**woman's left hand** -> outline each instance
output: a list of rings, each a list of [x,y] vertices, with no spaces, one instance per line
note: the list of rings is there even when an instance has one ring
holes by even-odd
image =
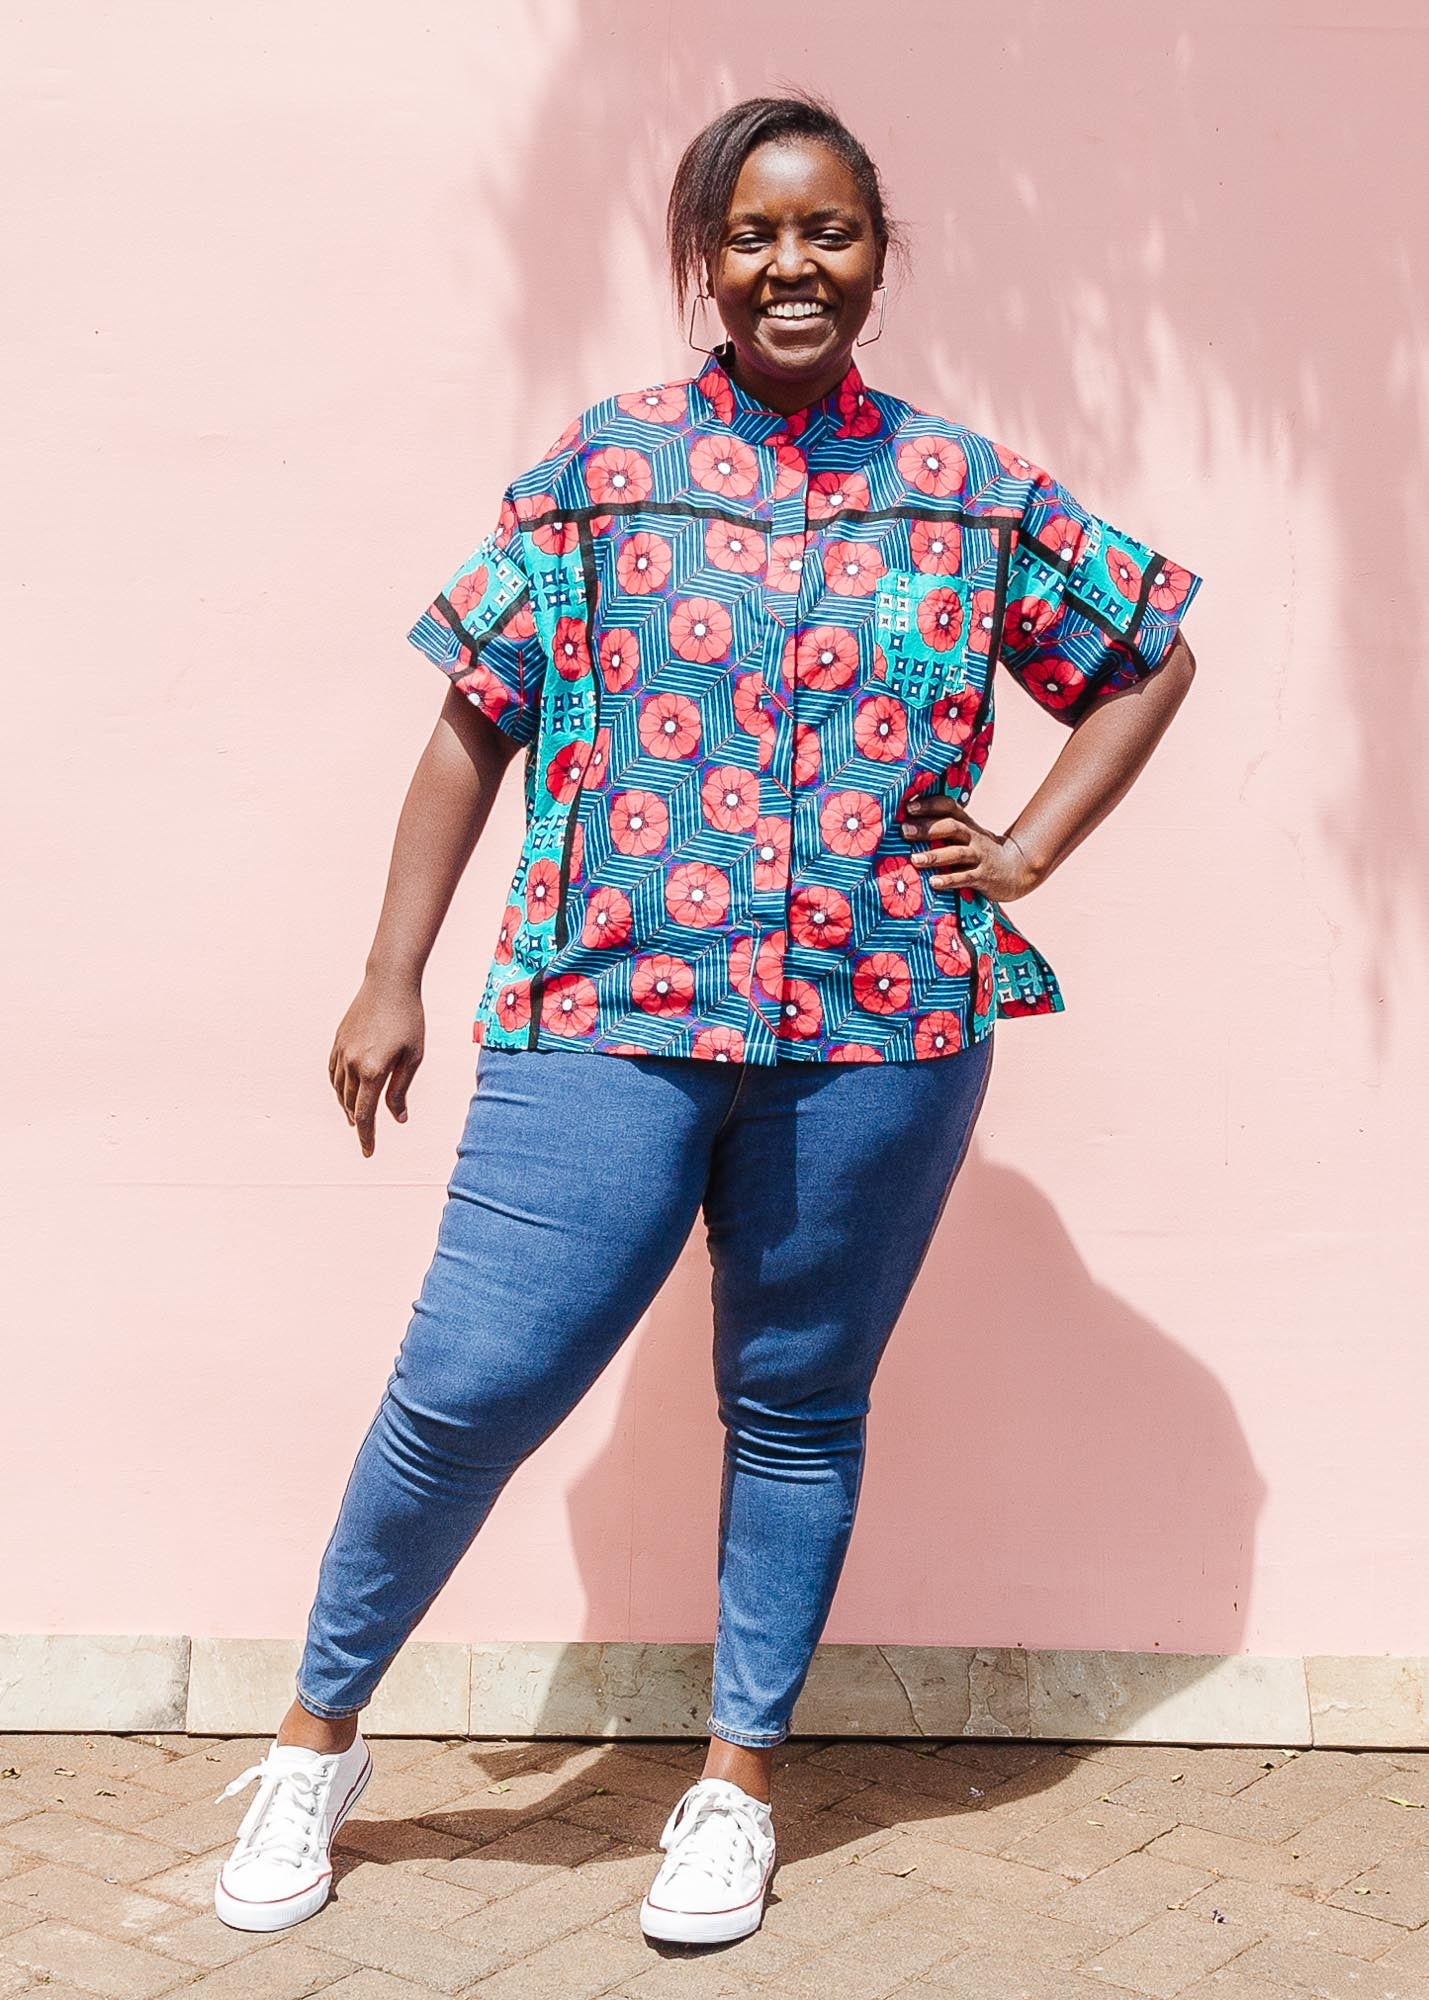
[[[902,831],[916,847],[913,865],[926,874],[933,888],[976,890],[998,902],[1013,900],[1036,886],[1037,874],[1011,834],[997,835],[979,825],[954,798],[940,792],[924,792],[908,802]]]

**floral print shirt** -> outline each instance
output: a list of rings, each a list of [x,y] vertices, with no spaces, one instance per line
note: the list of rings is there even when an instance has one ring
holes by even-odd
[[[737,386],[719,349],[695,378],[608,397],[587,409],[505,493],[495,527],[448,580],[407,636],[524,751],[525,838],[473,1033],[495,1047],[756,1062],[914,1060],[948,1055],[987,1035],[997,1017],[1053,1012],[1063,1005],[1053,969],[986,896],[931,886],[901,829],[905,800],[932,788],[969,800],[991,748],[996,669],[1070,726],[1105,692],[1126,688],[1160,664],[1202,579],[1089,511],[1047,472],[989,437],[866,385],[854,363],[829,395],[790,416],[778,413]]]

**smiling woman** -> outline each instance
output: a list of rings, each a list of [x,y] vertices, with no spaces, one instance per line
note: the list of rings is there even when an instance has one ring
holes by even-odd
[[[650,1303],[703,1209],[714,1267],[716,1391],[726,1442],[719,1531],[719,1605],[705,1770],[672,1809],[641,1923],[650,1937],[729,1941],[759,1926],[775,1855],[769,1776],[833,1600],[859,1499],[871,1385],[966,1152],[986,1087],[996,1020],[1060,1008],[1056,975],[1000,907],[1047,875],[1129,787],[1187,690],[1192,661],[1178,628],[1200,578],[1090,511],[1050,474],[995,439],[864,383],[852,351],[881,329],[886,261],[901,246],[868,154],[826,104],[795,96],[738,104],[695,137],[677,168],[667,218],[675,296],[711,301],[727,335],[694,376],[608,395],[585,409],[502,496],[494,526],[423,610],[408,636],[447,678],[444,708],[405,802],[368,972],[334,1039],[329,1076],[367,1156],[381,1096],[399,1119],[423,1049],[421,972],[510,758],[523,748],[526,833],[474,1031],[482,1051],[433,1262],[324,1552],[293,1702],[261,1767],[262,1788],[214,1889],[218,1915],[240,1929],[280,1929],[313,1913],[329,1893],[328,1843],[370,1772],[357,1717],[512,1476],[600,1375]],[[1072,731],[1046,780],[1004,833],[978,825],[966,806],[989,756],[999,668]]]

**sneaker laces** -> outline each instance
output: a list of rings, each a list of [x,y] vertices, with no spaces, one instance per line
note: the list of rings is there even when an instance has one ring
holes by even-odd
[[[290,1863],[299,1869],[318,1852],[317,1831],[330,1773],[285,1765],[274,1767],[271,1755],[248,1769],[221,1790],[214,1804],[237,1793],[256,1779],[261,1786],[239,1829],[235,1862],[256,1858]]]
[[[733,1886],[745,1844],[756,1866],[770,1838],[756,1802],[723,1779],[699,1780],[674,1807],[659,1838],[659,1846],[672,1857],[668,1865],[672,1875],[685,1865],[715,1877],[727,1887]]]

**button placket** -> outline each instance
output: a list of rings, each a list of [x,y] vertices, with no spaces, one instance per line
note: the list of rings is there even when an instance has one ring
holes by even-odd
[[[771,758],[766,774],[776,814],[788,831],[769,888],[756,896],[755,962],[762,961],[769,976],[757,982],[767,994],[774,991],[769,945],[778,939],[778,997],[773,1024],[761,1015],[776,1033],[784,1002],[783,960],[787,944],[788,905],[793,839],[796,685],[792,665],[799,629],[799,609],[808,580],[808,463],[806,453],[783,432],[775,432],[765,443],[772,457],[770,519],[771,567],[766,571],[764,599],[772,630],[781,634],[777,658],[772,655],[768,677],[775,727]],[[772,568],[774,542],[797,539],[802,552],[798,591],[775,588]]]

